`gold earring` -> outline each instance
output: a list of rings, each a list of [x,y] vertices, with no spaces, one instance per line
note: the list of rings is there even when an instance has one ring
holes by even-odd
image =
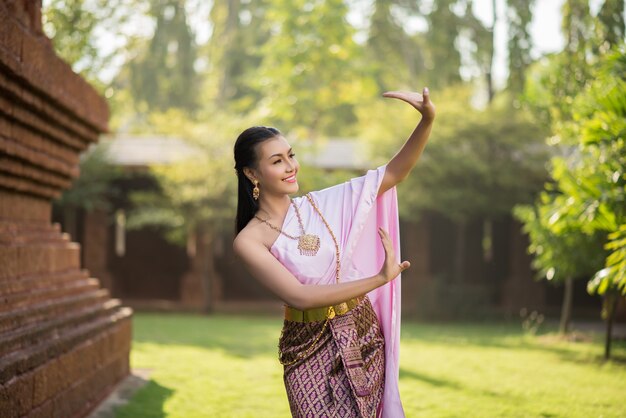
[[[256,180],[254,180],[254,185],[255,185],[253,189],[253,196],[254,200],[258,200],[260,192],[260,190],[258,186],[258,181]]]

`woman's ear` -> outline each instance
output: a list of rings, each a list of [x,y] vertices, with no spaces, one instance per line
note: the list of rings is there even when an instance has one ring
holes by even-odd
[[[255,178],[256,178],[253,173],[252,170],[247,167],[244,167],[243,170],[244,175],[252,182],[254,183]]]

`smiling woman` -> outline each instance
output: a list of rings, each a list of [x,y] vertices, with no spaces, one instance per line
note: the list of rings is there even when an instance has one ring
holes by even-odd
[[[284,366],[283,378],[293,417],[337,416],[346,417],[404,417],[398,390],[398,376],[400,309],[400,273],[411,265],[399,260],[399,235],[396,184],[407,176],[424,148],[434,117],[434,108],[425,89],[423,94],[404,92],[388,92],[383,96],[401,99],[415,107],[424,117],[405,144],[389,163],[344,183],[291,199],[289,195],[298,192],[299,165],[292,148],[284,136],[275,128],[257,126],[246,129],[238,137],[234,147],[235,163],[239,185],[236,231],[233,249],[252,275],[285,302],[285,319],[279,343],[279,360]]]

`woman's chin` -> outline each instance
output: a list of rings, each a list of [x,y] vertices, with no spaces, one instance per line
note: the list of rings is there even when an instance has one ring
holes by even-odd
[[[296,193],[298,192],[299,188],[297,181],[292,184],[289,184],[287,189],[287,193],[291,194]]]

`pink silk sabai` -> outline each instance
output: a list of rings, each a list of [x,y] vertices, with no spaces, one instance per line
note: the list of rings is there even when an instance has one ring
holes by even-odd
[[[383,165],[348,181],[310,194],[328,223],[338,241],[341,261],[340,281],[344,282],[373,276],[379,272],[386,256],[376,228],[381,227],[389,233],[396,256],[396,262],[400,262],[400,244],[396,186],[377,196],[387,165]],[[335,244],[323,221],[305,197],[293,198],[299,209],[306,233],[320,235],[321,247],[316,256],[301,255],[297,248],[298,242],[280,234],[269,251],[302,283],[320,285],[336,283]],[[385,380],[382,407],[382,418],[396,418],[404,416],[398,388],[400,327],[400,276],[368,294],[379,321],[385,342]],[[294,209],[291,204],[283,224],[283,231],[294,236],[299,236],[301,232]]]

